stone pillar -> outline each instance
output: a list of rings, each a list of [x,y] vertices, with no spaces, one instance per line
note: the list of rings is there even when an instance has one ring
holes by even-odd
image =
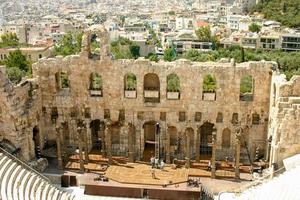
[[[85,152],[84,150],[85,157],[84,162],[86,165],[89,161],[88,152],[89,154],[88,139],[88,135],[87,137],[88,131],[87,133],[87,128],[84,128],[83,130],[84,142],[85,147],[84,145]]]
[[[101,150],[102,156],[106,157],[107,155],[106,148],[106,144],[105,140],[106,142],[105,135],[105,129],[106,125],[105,127],[104,123],[102,124],[101,122],[100,126],[99,131],[100,129],[101,141]]]
[[[200,133],[197,129],[196,131],[196,140],[195,144],[196,158],[196,162],[200,162]]]
[[[83,147],[82,142],[82,133],[83,127],[79,127],[78,125],[77,130],[77,138],[79,151],[79,155],[80,169],[81,172],[84,172],[84,162],[83,158],[82,145]]]
[[[171,163],[170,156],[170,136],[169,129],[166,134],[166,142],[165,146],[166,150],[166,163],[169,164]]]
[[[185,157],[186,161],[186,168],[190,168],[190,133],[186,131],[186,145],[185,143],[186,147],[186,159]]]
[[[56,127],[56,136],[57,152],[58,168],[59,169],[61,169],[62,171],[63,167],[62,157],[61,146],[61,136],[60,138],[61,131],[61,127]]]
[[[240,140],[242,132],[242,129],[241,128],[237,128],[236,131],[236,135],[235,133],[236,139],[236,144],[235,159],[235,179],[240,179],[240,173],[239,169],[240,165]]]
[[[125,131],[127,131],[128,139],[128,152],[129,162],[134,162],[134,137],[133,139],[134,132],[134,128],[132,124],[128,124],[127,126],[127,130]]]
[[[112,151],[111,153],[112,149],[111,142],[110,125],[107,125],[105,128],[105,137],[106,141],[105,139],[106,147],[107,156],[109,160],[110,165],[112,162]]]
[[[217,131],[215,127],[213,128],[212,137],[212,151],[211,166],[211,178],[215,179],[216,177],[216,146],[217,140],[216,142],[217,138]]]

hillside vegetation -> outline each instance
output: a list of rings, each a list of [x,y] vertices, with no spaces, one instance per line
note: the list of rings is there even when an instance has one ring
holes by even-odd
[[[261,3],[258,4],[254,7],[253,8],[251,12],[259,12],[263,14],[266,19],[268,19],[278,21],[282,23],[282,25],[295,28],[300,28],[300,0],[261,0]]]

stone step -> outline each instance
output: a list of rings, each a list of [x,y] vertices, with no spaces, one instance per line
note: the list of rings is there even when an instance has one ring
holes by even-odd
[[[13,195],[14,199],[19,199],[18,195],[20,191],[20,188],[21,182],[26,173],[26,171],[23,167],[21,171],[17,176],[15,182],[13,186],[16,192],[15,191]]]
[[[37,178],[34,183],[32,187],[30,195],[30,199],[35,199],[36,197],[37,189],[40,184],[41,184],[42,180],[41,178]]]
[[[14,184],[19,173],[21,172],[22,168],[21,166],[17,165],[17,166],[13,173],[12,174],[10,179],[9,180],[7,187],[7,192],[8,200],[14,200],[14,198],[13,194],[18,191],[16,189],[15,191]]]
[[[7,190],[8,187],[10,187],[8,184],[8,182],[17,166],[17,164],[16,163],[12,163],[7,169],[4,173],[3,176],[3,178],[1,182],[1,197],[4,199],[8,199]]]
[[[47,183],[46,181],[42,181],[42,183],[38,186],[37,193],[35,197],[37,199],[42,199],[42,195],[44,190]]]
[[[62,199],[60,200],[74,199],[74,195],[68,194],[70,193],[60,191],[49,182],[45,179],[41,175],[36,173],[26,166],[12,159],[4,153],[0,152],[0,189],[1,199],[6,200],[57,200]]]
[[[56,188],[55,187],[51,187],[48,193],[48,195],[47,200],[52,200],[52,198],[54,195]]]
[[[25,200],[25,192],[28,181],[32,175],[31,174],[30,172],[29,174],[27,170],[26,172],[23,178],[22,178],[19,190],[19,198],[17,199],[24,200]]]
[[[58,200],[59,199],[60,191],[59,190],[55,190],[55,191],[52,197],[52,200]]]
[[[47,200],[48,199],[49,191],[51,187],[51,185],[49,184],[47,184],[44,189],[42,194],[42,198],[43,200]]]
[[[32,174],[31,173],[26,184],[25,190],[24,191],[24,195],[26,200],[30,200],[30,196],[32,191],[31,190],[32,187],[34,183],[37,179],[38,177],[36,175]]]

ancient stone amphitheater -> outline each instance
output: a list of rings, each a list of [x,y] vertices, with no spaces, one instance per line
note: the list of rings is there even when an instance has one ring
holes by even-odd
[[[0,192],[1,190],[0,200],[73,200],[76,198],[74,196],[66,192],[64,192],[52,185],[48,178],[39,173],[20,160],[15,157],[4,150],[0,150]]]

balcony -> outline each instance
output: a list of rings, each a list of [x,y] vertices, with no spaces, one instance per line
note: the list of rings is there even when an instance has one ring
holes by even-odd
[[[178,100],[180,97],[180,92],[167,92],[167,99],[172,100]]]
[[[102,90],[90,90],[90,95],[93,97],[102,97]]]
[[[203,100],[206,101],[215,101],[216,99],[216,93],[215,92],[207,93],[209,92],[204,92],[203,95]]]
[[[158,103],[160,101],[159,96],[159,91],[157,90],[144,90],[144,94],[145,102],[156,103]]]
[[[125,98],[131,99],[135,99],[137,97],[137,93],[136,90],[125,90]]]

